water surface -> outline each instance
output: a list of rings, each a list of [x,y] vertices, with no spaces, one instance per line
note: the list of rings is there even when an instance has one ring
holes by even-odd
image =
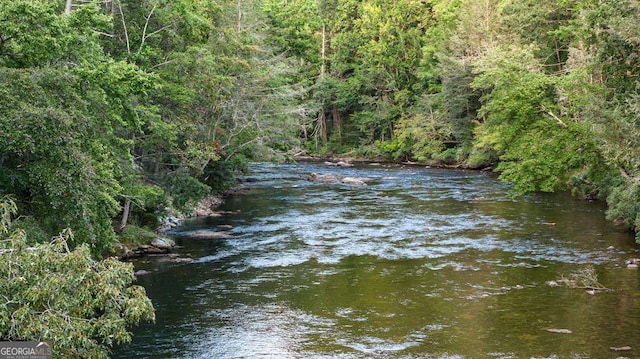
[[[320,164],[302,163],[289,165],[253,164],[245,192],[229,198],[221,209],[229,212],[221,217],[188,221],[173,233],[182,253],[198,260],[192,265],[140,260],[135,267],[155,271],[139,278],[157,309],[157,323],[136,328],[133,343],[115,350],[114,358],[597,358],[636,357],[640,355],[640,272],[626,268],[625,260],[640,257],[640,252],[631,235],[605,221],[601,203],[576,200],[565,194],[533,195],[511,200],[505,187],[489,173],[392,166],[328,167]],[[585,290],[545,284],[592,267],[601,284],[612,290],[590,294]],[[305,179],[310,172],[369,178],[367,187],[314,183]],[[221,231],[231,224],[233,237],[221,239],[189,237],[195,231]],[[631,346],[633,350],[619,353],[609,348]],[[547,329],[567,329],[571,334],[553,333]]]

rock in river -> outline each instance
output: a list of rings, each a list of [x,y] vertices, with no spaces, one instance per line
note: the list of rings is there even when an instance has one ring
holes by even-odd
[[[340,181],[344,184],[348,184],[354,186],[367,186],[366,182],[363,179],[351,177],[345,177]]]
[[[154,239],[151,243],[152,246],[161,249],[165,250],[169,250],[175,246],[175,242],[172,240],[168,238],[163,238],[159,237]]]
[[[619,351],[629,351],[633,350],[633,348],[629,346],[624,346],[620,347],[610,347],[609,349],[612,351],[618,352]]]
[[[191,238],[210,239],[227,239],[233,237],[232,233],[228,231],[218,231],[206,229],[200,229],[202,230],[197,230],[185,233],[184,235]]]
[[[330,174],[322,174],[312,173],[308,176],[308,180],[314,182],[327,183],[331,184],[340,182],[338,177],[334,175]]]
[[[558,328],[550,328],[545,330],[552,333],[566,334],[570,334],[574,333],[572,331],[568,329]]]
[[[354,165],[350,163],[343,161],[333,162],[327,161],[323,163],[328,166],[347,167],[351,167]]]

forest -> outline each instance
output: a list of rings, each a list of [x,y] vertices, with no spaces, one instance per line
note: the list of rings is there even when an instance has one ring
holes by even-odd
[[[634,232],[640,221],[640,1],[560,0],[220,0],[0,0],[0,196],[4,196],[0,238],[5,252],[17,253],[28,245],[54,245],[65,256],[82,250],[82,259],[98,265],[120,240],[157,227],[159,218],[170,213],[188,213],[201,198],[228,190],[249,161],[289,161],[297,153],[417,162],[424,165],[493,170],[510,186],[513,196],[534,192],[570,191],[578,198],[607,201],[607,218]],[[0,337],[32,337],[37,331],[19,333],[8,329],[8,304],[0,304]],[[147,302],[138,314],[128,313],[133,321],[151,318]],[[82,344],[99,348],[113,344],[113,336]],[[0,293],[3,302],[16,288],[2,287]],[[47,302],[31,292],[25,300]],[[49,240],[70,229],[62,242]]]

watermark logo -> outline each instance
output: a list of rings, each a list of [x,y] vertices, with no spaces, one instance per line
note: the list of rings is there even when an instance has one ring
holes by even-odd
[[[53,358],[51,346],[47,342],[27,341],[18,341],[10,342],[0,341],[0,359],[51,359]]]

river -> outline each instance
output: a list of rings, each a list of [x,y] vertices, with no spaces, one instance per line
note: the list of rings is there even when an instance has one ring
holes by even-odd
[[[229,198],[220,209],[227,212],[222,217],[190,220],[172,233],[181,254],[193,257],[196,263],[181,264],[147,259],[135,262],[136,269],[146,269],[153,273],[138,278],[156,307],[157,322],[135,328],[133,343],[115,349],[113,358],[608,358],[640,356],[640,271],[627,268],[625,261],[640,257],[640,249],[630,234],[604,220],[604,204],[575,199],[567,194],[539,194],[510,199],[507,188],[492,175],[484,172],[378,165],[339,168],[310,163],[280,165],[252,163],[244,191]],[[316,183],[305,179],[311,173],[369,178],[368,187]],[[567,286],[562,280],[583,273],[594,274],[599,284],[610,289],[594,292]],[[205,238],[202,231],[226,231],[232,228],[227,238]]]

